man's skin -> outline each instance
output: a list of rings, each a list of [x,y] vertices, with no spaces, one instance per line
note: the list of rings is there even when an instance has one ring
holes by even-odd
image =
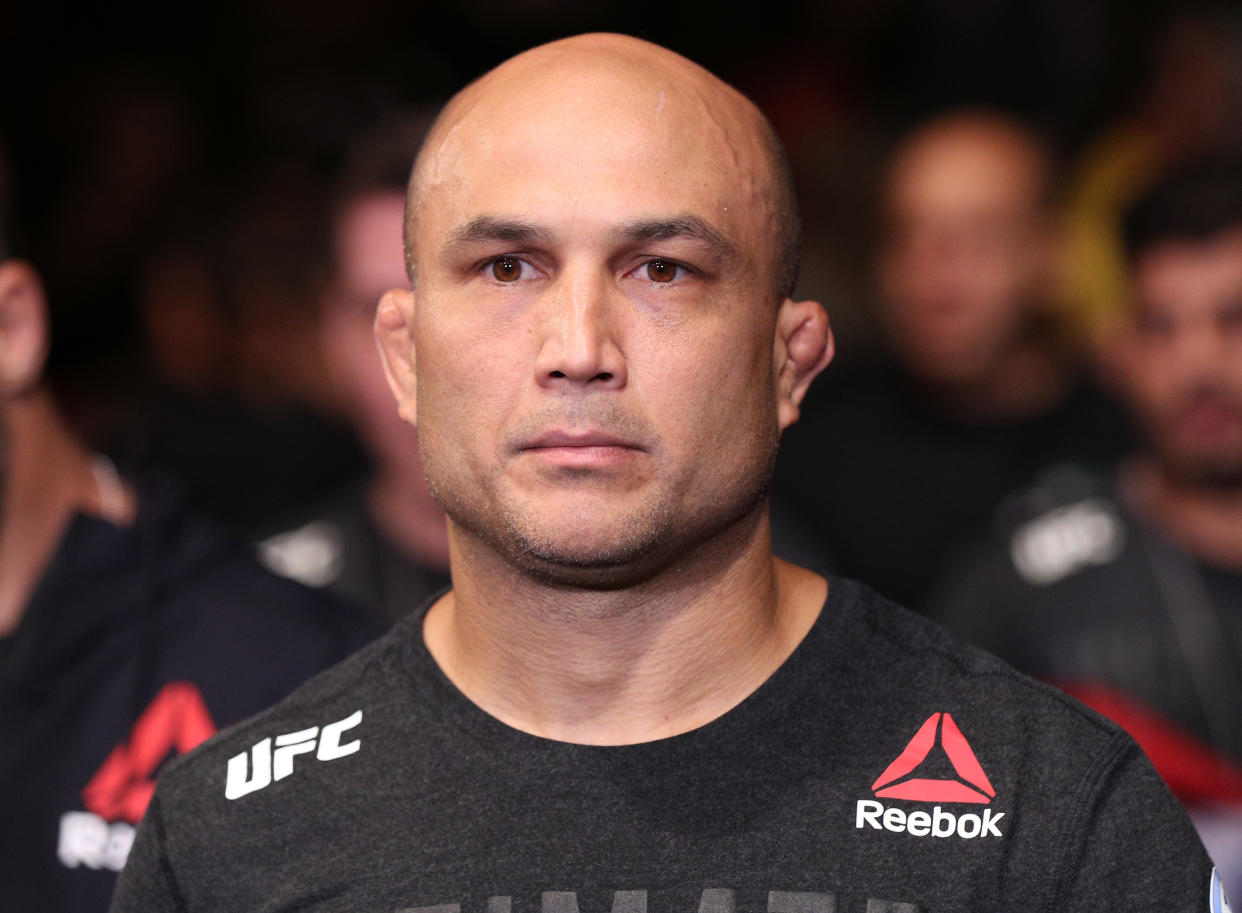
[[[423,628],[428,648],[447,676],[473,702],[517,730],[583,744],[627,744],[672,736],[711,722],[758,688],[795,648],[817,616],[828,590],[824,579],[772,556],[765,491],[780,432],[796,420],[808,384],[833,356],[827,317],[819,303],[789,298],[783,273],[784,188],[766,127],[754,106],[710,74],[675,54],[632,38],[594,34],[547,45],[512,59],[457,95],[435,126],[414,169],[407,231],[413,291],[391,290],[381,301],[375,327],[400,413],[417,427],[428,481],[447,512],[454,589],[431,608]]]
[[[90,455],[66,425],[42,376],[49,343],[48,309],[42,285],[35,271],[24,261],[11,259],[0,262],[0,636],[13,633],[22,619],[25,608],[72,515],[79,510],[124,525],[132,520],[136,505],[132,489],[114,480],[115,491],[106,492],[92,470]]]
[[[1037,137],[1019,125],[987,113],[960,112],[930,122],[905,139],[894,155],[885,180],[883,207],[885,233],[876,265],[882,291],[881,316],[896,357],[938,407],[967,420],[1034,415],[1053,406],[1067,389],[1073,366],[1046,331],[1047,316],[1056,246],[1048,203],[1051,165]]]
[[[1150,442],[1146,453],[1132,461],[1123,477],[1126,494],[1148,518],[1195,556],[1221,566],[1242,569],[1242,230],[1242,226],[1206,240],[1162,241],[1141,252],[1132,269],[1134,307],[1116,352],[1118,376],[1126,400]]]

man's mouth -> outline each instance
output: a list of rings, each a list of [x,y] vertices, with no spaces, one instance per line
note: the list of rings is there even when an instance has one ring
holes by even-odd
[[[644,452],[645,448],[634,441],[600,431],[575,431],[558,429],[544,432],[517,447],[519,453],[529,455],[552,464],[569,468],[603,468],[631,459]]]

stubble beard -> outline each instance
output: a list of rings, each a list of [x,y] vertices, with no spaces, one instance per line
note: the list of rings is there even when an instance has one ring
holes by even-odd
[[[774,432],[763,448],[756,447],[741,467],[717,485],[686,503],[684,482],[664,486],[620,517],[614,515],[600,521],[608,526],[607,532],[594,537],[576,537],[552,526],[549,520],[498,493],[493,486],[477,487],[473,496],[464,494],[469,488],[441,475],[434,459],[425,461],[425,472],[431,492],[452,522],[530,577],[546,585],[578,589],[613,590],[637,586],[657,576],[711,540],[716,539],[755,513],[766,499],[776,454],[777,438]]]

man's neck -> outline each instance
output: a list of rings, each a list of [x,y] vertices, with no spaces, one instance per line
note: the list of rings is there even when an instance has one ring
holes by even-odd
[[[827,594],[823,578],[775,559],[770,552],[766,513],[748,528],[731,561],[720,564],[720,546],[714,542],[641,586],[611,591],[573,589],[545,584],[504,564],[475,540],[466,540],[454,529],[454,589],[432,608],[423,627],[428,648],[449,679],[479,707],[514,728],[551,739],[584,744],[628,744],[668,737],[702,726],[732,708],[760,686],[791,653],[812,625]]]
[[[1155,462],[1145,458],[1137,458],[1126,467],[1123,476],[1123,489],[1131,503],[1156,526],[1195,557],[1213,564],[1242,571],[1242,485],[1224,489],[1186,483],[1164,472]]]

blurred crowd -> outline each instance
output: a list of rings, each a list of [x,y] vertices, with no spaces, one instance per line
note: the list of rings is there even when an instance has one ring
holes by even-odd
[[[836,326],[840,356],[783,442],[772,490],[776,551],[814,569],[859,578],[1127,726],[1192,813],[1217,863],[1242,895],[1242,15],[1230,5],[1005,3],[735,4],[704,19],[691,8],[526,2],[431,12],[384,2],[292,5],[271,0],[242,11],[185,10],[185,20],[143,18],[124,7],[106,23],[52,6],[13,13],[25,41],[7,54],[5,116],[0,126],[0,814],[0,909],[102,909],[161,762],[273,701],[448,584],[444,520],[421,475],[416,432],[398,417],[370,336],[375,303],[384,289],[407,284],[400,239],[407,168],[444,92],[519,48],[586,28],[638,32],[710,65],[756,99],[785,141],[799,188],[806,237],[799,295],[823,300]]]

